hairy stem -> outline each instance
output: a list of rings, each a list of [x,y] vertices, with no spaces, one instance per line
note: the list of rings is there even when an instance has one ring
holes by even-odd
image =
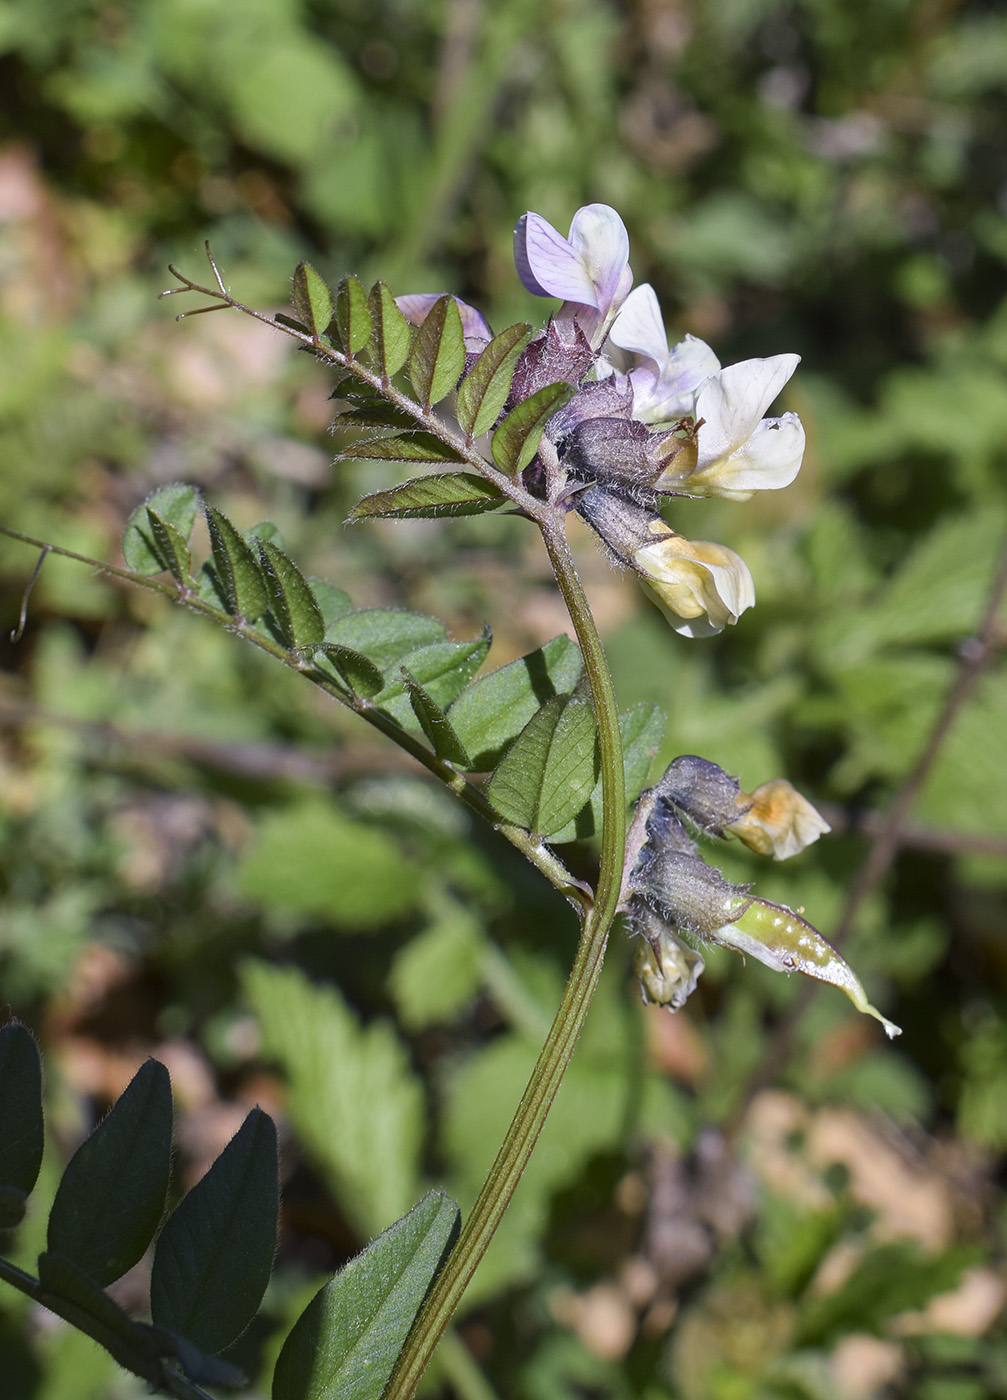
[[[543,538],[582,651],[598,727],[603,795],[601,867],[595,900],[585,918],[574,963],[561,1004],[502,1145],[447,1264],[435,1282],[411,1332],[383,1400],[410,1400],[438,1341],[455,1310],[505,1212],[538,1139],[584,1023],[601,970],[607,939],[618,907],[626,826],[626,803],[622,749],[614,690],[601,641],[566,539],[562,518],[556,513],[542,524]]]
[[[338,685],[303,657],[292,653],[245,621],[231,617],[199,596],[196,592],[50,544],[0,524],[0,534],[85,564],[107,575],[145,587],[212,619],[296,672],[304,675],[338,703],[354,711],[366,722],[393,741],[449,789],[467,809],[493,827],[557,888],[580,912],[586,904],[584,887],[569,873],[556,855],[524,830],[500,820],[482,790],[471,783],[449,763],[437,757],[417,736],[404,729],[367,700],[347,695]]]

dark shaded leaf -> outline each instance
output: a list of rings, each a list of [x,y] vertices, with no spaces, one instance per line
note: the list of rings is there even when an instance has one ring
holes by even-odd
[[[330,662],[340,680],[344,682],[352,693],[367,698],[377,695],[385,686],[385,679],[381,670],[365,656],[350,648],[335,643],[325,642],[316,649],[316,665],[320,653],[324,661]],[[321,665],[323,672],[326,667]]]
[[[428,692],[414,680],[404,667],[402,673],[412,708],[423,732],[437,756],[462,767],[468,767],[469,760],[443,709],[432,699]]]
[[[318,337],[325,333],[332,319],[333,311],[333,301],[331,292],[321,276],[306,262],[301,262],[295,270],[292,280],[292,301],[296,313],[309,329],[312,335]]]
[[[369,426],[405,429],[416,429],[416,417],[394,404],[378,399],[369,399],[359,403],[355,402],[357,396],[352,396],[349,400],[355,406],[337,415],[334,424],[336,428]]]
[[[153,535],[148,510],[152,511],[166,525],[172,526],[186,543],[189,539],[195,518],[199,494],[195,487],[182,483],[175,483],[155,490],[130,516],[125,527],[122,546],[123,557],[128,567],[143,575],[153,575],[171,569],[167,558]]]
[[[379,280],[372,288],[367,302],[373,328],[373,355],[376,369],[389,379],[401,369],[409,356],[412,334],[410,326],[396,304],[395,300],[387,286]]]
[[[269,607],[270,595],[256,556],[252,548],[225,515],[214,507],[205,504],[204,509],[211,542],[215,577],[221,589],[227,610],[233,616],[255,622]]]
[[[557,383],[544,387],[515,406],[506,416],[493,435],[491,447],[494,460],[501,469],[511,475],[516,475],[529,464],[537,451],[543,428],[550,417],[572,397],[575,391],[574,387],[565,383]]]
[[[440,1191],[433,1191],[376,1239],[321,1289],[295,1324],[280,1353],[273,1380],[272,1400],[328,1400],[337,1395],[343,1400],[380,1400],[410,1327],[458,1229],[459,1207]]]
[[[449,473],[413,478],[389,490],[370,494],[360,500],[347,517],[349,523],[371,517],[398,518],[431,518],[474,515],[498,508],[506,499],[484,478],[470,473]]]
[[[487,792],[492,804],[503,819],[546,838],[560,830],[584,807],[596,782],[598,767],[596,728],[591,705],[578,697],[560,697],[550,701],[532,718],[504,756],[490,780]]]
[[[65,1169],[50,1213],[47,1235],[48,1249],[63,1255],[102,1286],[121,1276],[138,1261],[150,1243],[163,1212],[170,1171],[172,1108],[169,1075],[164,1066],[151,1059],[143,1064],[106,1117],[78,1149]]]
[[[270,1117],[257,1108],[250,1111],[240,1129],[208,1171],[188,1193],[167,1221],[156,1243],[151,1283],[151,1313],[155,1323],[181,1335],[201,1350],[213,1354],[222,1350],[244,1331],[256,1313],[269,1279],[276,1243],[278,1211],[278,1165],[275,1127]]]
[[[290,558],[269,541],[259,539],[259,556],[269,593],[270,609],[285,644],[291,647],[305,647],[322,641],[325,634],[325,627],[320,609],[305,578]]]
[[[630,804],[636,799],[649,776],[652,763],[663,740],[666,721],[664,715],[656,705],[644,702],[619,715],[620,734],[622,738],[627,799]],[[567,826],[551,835],[552,841],[558,843],[589,838],[601,831],[603,805],[601,781],[599,777],[588,803]]]
[[[18,1022],[11,1022],[0,1029],[0,1185],[13,1188],[27,1196],[34,1188],[42,1161],[44,1141],[41,1064],[35,1040],[27,1028]]]
[[[24,1219],[28,1197],[25,1192],[14,1186],[0,1185],[0,1230],[7,1230],[15,1227]]]
[[[274,319],[277,323],[290,328],[300,333],[308,335],[312,333],[309,326],[290,317],[282,313],[275,313]]]
[[[37,1264],[41,1293],[40,1301],[92,1335],[121,1364],[155,1385],[160,1377],[159,1359],[167,1350],[152,1328],[135,1321],[107,1295],[97,1283],[72,1260],[51,1249],[39,1255]]]
[[[449,446],[432,433],[424,431],[418,431],[361,440],[351,445],[344,453],[338,454],[337,460],[377,460],[407,462],[460,463],[465,460]]]
[[[487,627],[481,637],[470,642],[458,643],[446,641],[436,642],[408,653],[403,659],[412,678],[426,690],[435,703],[445,708],[455,699],[479,668],[489,649],[491,636]],[[413,722],[413,711],[400,670],[391,675],[386,670],[386,687],[374,699],[374,703],[404,726]]]
[[[417,331],[409,359],[409,377],[414,390],[422,405],[427,408],[443,399],[455,386],[464,369],[465,363],[464,335],[459,311],[454,298],[447,295],[440,298],[431,308]]]
[[[367,298],[361,283],[354,276],[345,276],[337,288],[335,312],[335,326],[340,344],[345,352],[351,355],[359,354],[369,343],[372,333],[371,319],[367,306]]]
[[[531,338],[532,328],[526,323],[518,323],[504,330],[489,343],[459,386],[456,411],[459,423],[469,441],[480,436],[492,427],[505,404],[518,357]]]
[[[461,742],[471,756],[471,770],[483,772],[496,767],[508,743],[515,738],[544,703],[557,695],[569,693],[576,687],[582,672],[582,660],[577,645],[563,634],[534,651],[478,679],[465,689],[451,707],[448,716]]]
[[[391,609],[364,609],[353,612],[338,620],[328,629],[325,640],[344,646],[365,656],[385,674],[416,649],[446,638],[446,626],[436,618],[412,611]]]

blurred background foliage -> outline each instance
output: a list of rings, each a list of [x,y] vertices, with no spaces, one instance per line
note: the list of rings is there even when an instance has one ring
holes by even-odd
[[[798,483],[745,504],[680,502],[670,518],[689,537],[725,540],[751,563],[760,605],[714,643],[681,641],[578,533],[575,538],[624,704],[657,699],[670,716],[663,758],[698,751],[753,785],[784,773],[825,808],[837,833],[779,869],[731,849],[724,869],[806,913],[829,936],[885,810],[919,758],[986,608],[1004,529],[1007,474],[1007,12],[992,0],[623,0],[313,0],[4,1],[0,19],[0,515],[9,526],[112,559],[128,512],[157,484],[192,479],[242,526],[272,518],[301,566],[369,603],[431,610],[464,638],[493,623],[495,666],[565,629],[543,556],[522,522],[501,518],[341,527],[358,493],[392,482],[382,464],[331,465],[326,373],[262,326],[221,315],[177,325],[155,300],[171,260],[199,276],[205,237],[243,300],[281,309],[294,262],[388,280],[396,292],[450,289],[483,307],[495,327],[542,314],[515,279],[509,230],[529,207],[563,227],[581,203],[611,202],[628,222],[636,280],[653,282],[672,328],[708,339],[724,361],[797,349],[804,358],[786,403],[805,419],[810,448]],[[572,957],[575,923],[560,897],[409,765],[309,687],[198,620],[56,558],[45,563],[20,643],[7,643],[33,557],[5,541],[0,687],[0,1001],[40,1033],[48,1066],[52,1190],[66,1156],[148,1053],[170,1066],[181,1176],[194,1180],[258,1101],[284,1125],[284,1237],[263,1318],[234,1349],[264,1387],[284,1330],[319,1280],[439,1179],[468,1206],[522,1089]],[[1003,1260],[1007,1134],[1007,669],[999,651],[932,762],[889,875],[859,908],[846,949],[875,999],[907,1032],[891,1047],[833,991],[815,994],[721,953],[680,1016],[640,1007],[618,935],[589,1025],[534,1161],[431,1380],[431,1395],[706,1400],[980,1400],[1007,1393]],[[12,1400],[124,1400],[140,1391],[85,1339],[2,1298],[0,1368]],[[37,1208],[15,1243],[26,1260],[40,1247],[46,1215]],[[144,1306],[143,1264],[117,1287],[126,1306]]]

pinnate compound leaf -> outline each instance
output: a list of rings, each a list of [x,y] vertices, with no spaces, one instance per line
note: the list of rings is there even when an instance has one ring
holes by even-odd
[[[337,289],[335,311],[335,326],[341,346],[347,354],[356,355],[368,345],[372,334],[372,324],[365,291],[358,279],[352,276],[346,276],[341,281]]]
[[[426,431],[418,431],[365,439],[355,443],[343,453],[339,454],[336,460],[376,460],[400,462],[460,463],[464,461],[453,449],[434,434]]]
[[[152,512],[165,525],[173,527],[185,544],[188,540],[194,523],[199,496],[195,487],[182,483],[175,483],[160,488],[151,494],[130,516],[126,524],[122,546],[123,557],[128,567],[143,575],[154,575],[171,569],[170,552],[166,555],[153,532],[148,512]]]
[[[627,798],[631,804],[638,795],[649,777],[651,766],[663,740],[666,722],[665,717],[658,707],[651,703],[644,702],[618,716],[622,740]],[[563,830],[554,832],[551,839],[557,843],[586,839],[601,831],[603,806],[600,776],[588,803]]]
[[[370,494],[362,498],[348,515],[348,522],[355,522],[365,518],[432,518],[474,515],[498,508],[506,499],[492,484],[478,475],[466,473],[448,473],[412,478],[389,490]]]
[[[370,1235],[401,1215],[415,1197],[424,1127],[423,1090],[411,1067],[409,1055],[389,1022],[374,1020],[364,1027],[335,987],[316,987],[297,969],[250,962],[241,967],[241,984],[261,1027],[264,1054],[279,1064],[289,1085],[288,1114],[303,1143],[359,1229]]]
[[[324,661],[330,662],[338,677],[354,695],[371,698],[379,693],[385,685],[384,674],[367,657],[352,649],[335,643],[325,642],[316,649],[316,665],[320,654]],[[320,667],[324,672],[327,668],[324,664]]]
[[[339,644],[364,655],[384,673],[397,668],[407,655],[419,648],[446,639],[446,628],[443,622],[428,615],[405,610],[375,609],[359,609],[339,619],[327,631],[325,641]]]
[[[596,729],[593,712],[587,701],[575,696],[559,696],[543,706],[527,725],[501,760],[488,785],[487,795],[502,819],[546,838],[559,831],[578,813],[588,800],[597,778],[598,764]]]
[[[518,358],[531,337],[532,327],[526,323],[519,323],[505,329],[487,345],[459,386],[456,409],[458,421],[469,442],[492,428],[505,404]]]
[[[462,767],[467,767],[469,758],[453,729],[443,709],[434,701],[426,690],[403,668],[402,675],[413,711],[424,734],[437,756]]]
[[[230,614],[253,622],[265,612],[270,602],[270,595],[255,553],[251,547],[227,517],[215,507],[206,504],[204,508],[212,548],[214,572]]]
[[[446,294],[433,305],[417,331],[409,359],[409,378],[415,392],[425,409],[440,401],[454,388],[464,369],[465,363],[464,335],[458,306],[452,296]]]
[[[11,1188],[27,1197],[35,1186],[42,1160],[44,1140],[41,1065],[35,1040],[27,1028],[15,1020],[0,1029],[0,1186]]]
[[[139,1260],[150,1243],[163,1212],[170,1171],[172,1108],[169,1074],[163,1065],[150,1059],[143,1064],[106,1117],[76,1151],[64,1172],[49,1216],[47,1239],[48,1248],[66,1257],[103,1287],[121,1276]]]
[[[334,307],[331,291],[319,274],[307,262],[301,262],[295,270],[292,280],[292,302],[297,315],[315,337],[325,334],[332,319]]]
[[[259,539],[259,556],[269,594],[270,609],[284,643],[290,647],[307,647],[324,640],[325,626],[321,612],[309,585],[293,561],[270,541]]]
[[[431,644],[411,652],[403,659],[413,680],[421,685],[435,703],[445,709],[458,696],[480,667],[489,649],[491,637],[488,627],[481,637],[469,642],[456,643],[445,641]],[[374,699],[374,703],[404,726],[413,723],[413,712],[400,668],[392,677],[386,671],[386,687]]]
[[[399,309],[391,292],[383,282],[377,281],[372,288],[367,303],[373,328],[373,354],[376,369],[384,376],[390,379],[403,367],[409,355],[412,338],[411,328]]]
[[[395,1222],[338,1273],[319,1292],[305,1310],[284,1343],[274,1372],[272,1400],[328,1400],[337,1395],[343,1400],[380,1400],[410,1327],[458,1229],[460,1215],[457,1205],[441,1191],[431,1191],[407,1214]]]
[[[466,688],[451,706],[448,716],[461,742],[471,756],[471,771],[485,772],[493,769],[500,760],[507,745],[515,738],[544,703],[555,696],[571,692],[577,685],[583,669],[579,649],[569,637],[561,635],[537,650],[479,678]]]
[[[493,435],[491,444],[494,461],[506,473],[515,476],[529,464],[537,451],[543,429],[550,417],[572,397],[575,391],[574,387],[565,383],[556,383],[544,387],[515,406],[505,417]]]
[[[202,1351],[213,1354],[224,1349],[243,1332],[256,1313],[269,1280],[276,1244],[279,1199],[276,1130],[270,1117],[257,1108],[250,1111],[241,1128],[200,1181],[188,1192],[162,1229],[155,1250],[151,1282],[151,1315],[156,1324],[180,1335]]]

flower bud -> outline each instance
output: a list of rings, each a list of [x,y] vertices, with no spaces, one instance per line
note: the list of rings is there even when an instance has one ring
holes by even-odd
[[[671,1012],[678,1011],[694,990],[705,965],[701,956],[678,939],[669,925],[641,901],[635,901],[631,914],[631,928],[641,939],[634,957],[633,972],[640,982],[644,1003],[667,1006]]]
[[[683,755],[673,760],[654,789],[658,797],[672,803],[690,820],[707,833],[721,836],[725,827],[738,821],[750,806],[752,800],[742,793],[738,781],[713,762],[694,755]]]
[[[653,542],[636,551],[632,565],[644,578],[644,586],[661,608],[677,632],[694,638],[713,635],[736,623],[740,614],[755,604],[754,584],[750,572],[742,559],[727,547],[704,541],[691,542],[671,531],[658,516],[649,531]]]
[[[668,617],[677,633],[693,637],[709,636],[736,622],[741,612],[754,605],[755,597],[751,575],[743,560],[726,547],[706,542],[691,542],[674,533],[656,513],[611,490],[598,486],[583,494],[576,508],[620,560],[641,575],[645,587]]]
[[[767,781],[750,795],[740,794],[747,808],[735,821],[726,821],[721,824],[751,849],[761,854],[772,853],[775,860],[782,860],[798,853],[831,829],[814,807],[784,778]]]

